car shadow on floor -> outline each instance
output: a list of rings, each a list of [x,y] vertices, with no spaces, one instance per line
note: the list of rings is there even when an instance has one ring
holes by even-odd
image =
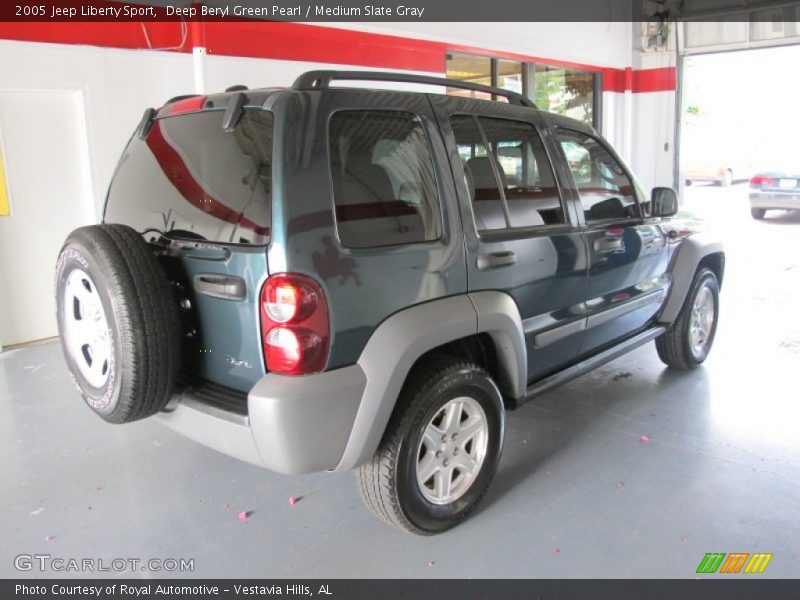
[[[632,444],[639,443],[640,427],[633,426],[640,423],[641,409],[638,398],[643,402],[669,402],[677,395],[684,393],[689,378],[693,379],[690,385],[697,392],[696,385],[708,390],[709,378],[704,368],[689,372],[663,367],[652,380],[646,372],[627,377],[612,376],[600,383],[589,374],[564,387],[532,400],[507,416],[504,455],[494,480],[485,498],[476,510],[477,514],[487,509],[535,475],[556,457],[558,453],[580,443],[587,437],[605,429],[609,435],[630,434]],[[599,418],[609,418],[630,423],[630,432],[598,423]],[[685,415],[695,423],[706,411],[695,405],[691,415]],[[665,430],[667,424],[654,421],[652,427]],[[707,401],[708,395],[698,394]]]
[[[773,210],[768,211],[764,219],[760,220],[760,223],[767,225],[785,225],[800,224],[800,210],[796,211],[784,211]]]

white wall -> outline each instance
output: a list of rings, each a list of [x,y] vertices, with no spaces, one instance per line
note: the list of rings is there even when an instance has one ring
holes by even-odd
[[[673,187],[674,183],[675,134],[676,126],[676,91],[638,92],[632,95],[632,143],[630,164],[647,190],[655,186]],[[633,45],[632,65],[634,70],[657,69],[675,67],[677,60],[675,52],[675,29],[671,27],[667,46],[662,50],[642,51],[640,39],[643,24],[636,23],[628,25],[633,27]]]
[[[190,91],[193,86],[190,56],[164,52],[115,50],[89,47],[4,41],[0,41],[0,91],[38,91],[79,90],[83,93],[85,126],[88,144],[95,213],[99,217],[108,184],[119,156],[146,107],[159,106],[169,97]]]
[[[0,218],[0,343],[5,346],[55,336],[56,332],[53,274],[57,257],[64,239],[75,228],[95,220],[88,161],[89,155],[82,123],[83,100],[81,91],[60,90],[56,92],[0,92],[0,131],[7,170],[7,180],[11,211],[10,216]]]

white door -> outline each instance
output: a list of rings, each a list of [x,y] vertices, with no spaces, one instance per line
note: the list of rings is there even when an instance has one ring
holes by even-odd
[[[0,216],[0,347],[57,336],[53,282],[55,263],[64,239],[75,228],[95,221],[84,124],[82,95],[76,91],[0,91],[0,142],[5,165],[5,173],[10,210],[9,216]]]

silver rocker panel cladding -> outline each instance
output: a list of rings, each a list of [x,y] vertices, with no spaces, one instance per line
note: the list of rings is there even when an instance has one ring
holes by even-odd
[[[703,258],[711,254],[724,253],[724,247],[722,243],[710,234],[706,232],[692,234],[682,242],[678,248],[676,254],[672,259],[670,271],[672,282],[669,296],[657,319],[660,323],[671,323],[676,320],[687,295],[698,265]]]
[[[488,331],[498,346],[498,356],[504,362],[512,349],[522,348],[522,357],[514,356],[514,367],[505,367],[518,381],[520,360],[525,362],[524,341],[518,309],[511,298],[501,292],[487,292],[486,296],[480,295],[479,304],[483,310],[513,311],[511,315],[491,313],[478,315],[470,295],[459,295],[418,305],[397,313],[382,323],[371,336],[357,363],[366,375],[367,383],[344,454],[335,470],[339,471],[351,469],[370,460],[378,447],[410,369],[420,356],[433,349],[449,342],[485,331],[478,324],[494,327],[495,331]],[[497,298],[493,303],[489,295],[506,296],[508,303]]]

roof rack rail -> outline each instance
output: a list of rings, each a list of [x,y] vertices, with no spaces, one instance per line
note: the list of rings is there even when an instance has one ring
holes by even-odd
[[[356,81],[378,81],[412,83],[441,86],[482,92],[506,97],[509,103],[532,108],[537,108],[535,104],[525,96],[516,92],[495,87],[438,77],[399,73],[362,71],[315,70],[301,74],[295,81],[292,88],[296,90],[310,90],[329,89],[331,82],[335,80]]]

